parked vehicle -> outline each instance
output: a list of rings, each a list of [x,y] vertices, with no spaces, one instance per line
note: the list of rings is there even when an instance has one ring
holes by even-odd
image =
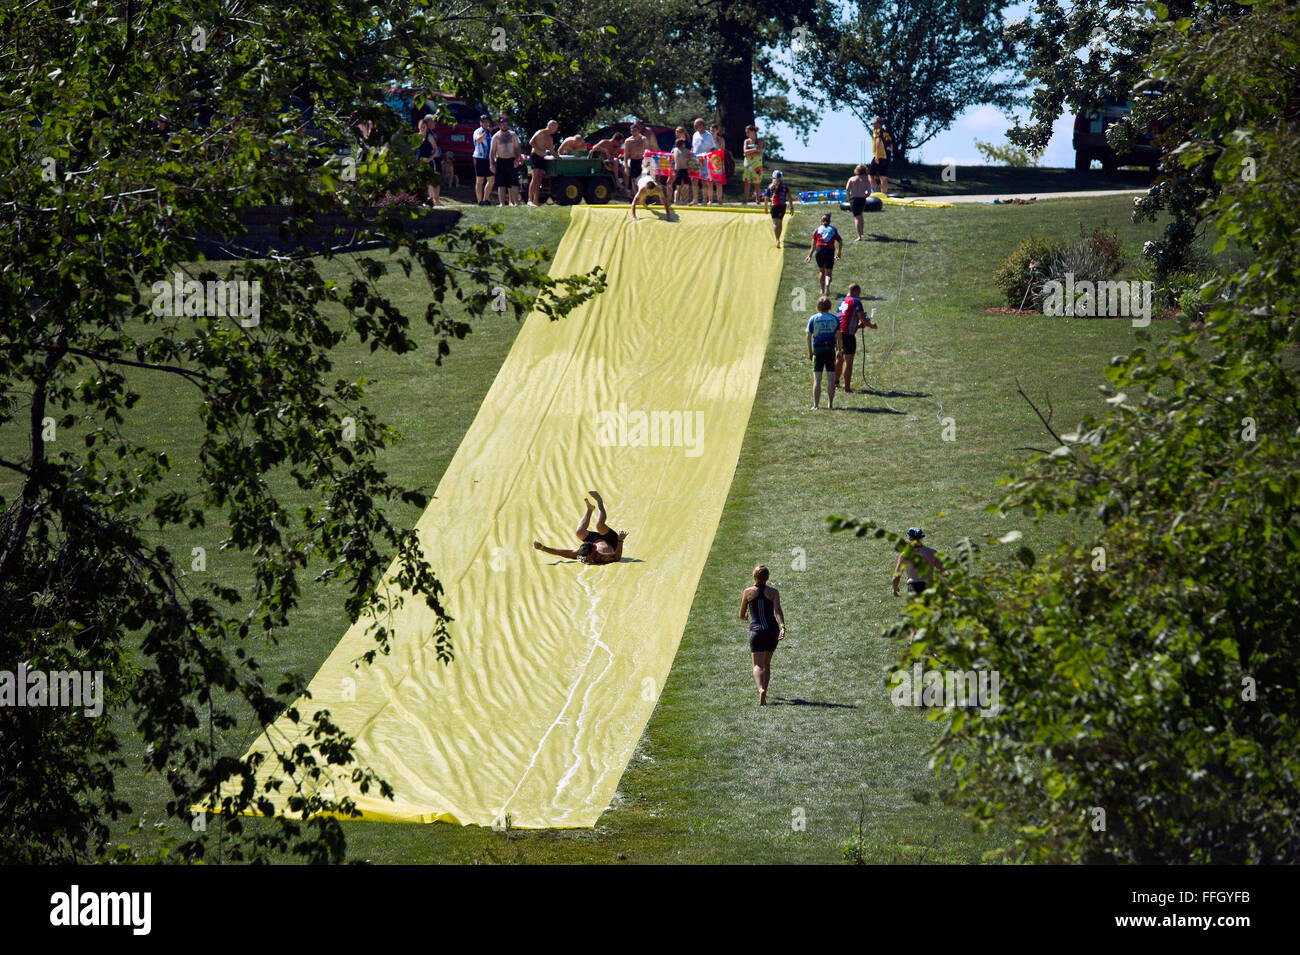
[[[453,153],[457,168],[472,172],[473,138],[474,131],[479,128],[479,116],[489,112],[482,104],[472,105],[446,92],[437,92],[427,97],[411,87],[394,87],[389,90],[383,101],[414,130],[422,116],[430,114],[441,119],[444,111],[450,114],[451,122],[438,122],[435,126],[435,135],[442,150]]]
[[[590,204],[607,204],[612,197],[615,189],[614,175],[601,157],[588,157],[565,156],[544,158],[540,165],[548,177],[546,181],[550,197],[559,205],[575,204],[585,198]],[[529,167],[533,164],[530,158]]]
[[[1160,151],[1152,142],[1152,137],[1158,133],[1159,129],[1152,129],[1137,136],[1132,153],[1121,156],[1116,154],[1107,141],[1105,133],[1113,125],[1127,118],[1132,111],[1132,100],[1121,101],[1108,99],[1100,112],[1081,113],[1076,116],[1072,143],[1076,153],[1075,169],[1080,171],[1089,169],[1093,160],[1099,160],[1106,172],[1113,172],[1121,166],[1146,166],[1154,171],[1159,159]]]

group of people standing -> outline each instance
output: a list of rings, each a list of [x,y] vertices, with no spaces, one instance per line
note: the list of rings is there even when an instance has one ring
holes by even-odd
[[[638,196],[647,197],[653,195],[661,198],[667,208],[674,202],[681,205],[718,205],[722,204],[725,179],[719,181],[691,175],[692,169],[698,167],[709,153],[727,149],[719,122],[707,126],[703,118],[696,118],[693,123],[694,133],[689,133],[683,125],[674,129],[674,147],[671,152],[669,173],[664,177],[643,171],[643,158],[650,141],[646,138],[638,139],[633,146],[632,135],[622,141],[624,155],[631,192],[635,193],[633,204],[633,219]],[[633,125],[633,137],[639,126],[643,137],[650,135],[639,118]],[[747,135],[757,141],[757,129],[751,125],[747,130]],[[746,148],[752,141],[747,137]]]

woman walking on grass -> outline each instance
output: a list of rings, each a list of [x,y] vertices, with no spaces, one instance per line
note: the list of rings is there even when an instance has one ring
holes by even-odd
[[[441,163],[442,151],[437,139],[435,128],[436,124],[433,115],[426,115],[419,120],[418,127],[421,141],[417,151],[417,157],[424,164],[423,175],[427,190],[427,205],[437,208],[440,204],[441,180],[439,170]]]
[[[759,705],[766,705],[767,688],[769,683],[771,659],[779,641],[784,639],[786,629],[778,590],[767,585],[769,572],[765,565],[758,565],[752,572],[754,585],[743,590],[739,618],[749,620],[750,636],[749,640],[753,663],[753,675],[759,691]]]

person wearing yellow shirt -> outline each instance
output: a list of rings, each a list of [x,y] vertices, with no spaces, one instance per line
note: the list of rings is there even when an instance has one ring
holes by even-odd
[[[877,116],[873,122],[872,137],[873,157],[868,169],[867,179],[872,191],[877,191],[883,196],[888,196],[888,166],[893,157],[893,139],[889,132],[884,129],[882,117]]]

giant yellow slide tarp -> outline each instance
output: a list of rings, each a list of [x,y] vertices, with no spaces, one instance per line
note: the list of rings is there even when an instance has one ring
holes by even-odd
[[[552,265],[555,276],[605,266],[610,288],[598,298],[556,323],[535,312],[527,320],[417,527],[424,550],[444,586],[455,658],[449,666],[438,662],[432,648],[433,614],[412,598],[392,616],[393,652],[357,669],[352,663],[374,643],[363,619],[350,628],[310,684],[311,700],[299,703],[305,715],[324,707],[356,741],[356,756],[395,788],[394,800],[359,792],[344,775],[324,786],[332,796],[350,795],[369,820],[491,825],[508,815],[516,828],[591,827],[608,805],[668,675],[736,466],[765,352],[781,264],[767,218],[709,211],[670,221],[646,212],[634,223],[623,209],[577,207]],[[621,564],[589,566],[538,553],[531,542],[572,549],[586,491],[602,493],[613,528],[629,530]],[[252,750],[283,752],[298,742],[293,723],[282,716],[255,743]],[[436,382],[430,382],[429,415],[437,415]],[[272,797],[284,812],[289,792]]]

